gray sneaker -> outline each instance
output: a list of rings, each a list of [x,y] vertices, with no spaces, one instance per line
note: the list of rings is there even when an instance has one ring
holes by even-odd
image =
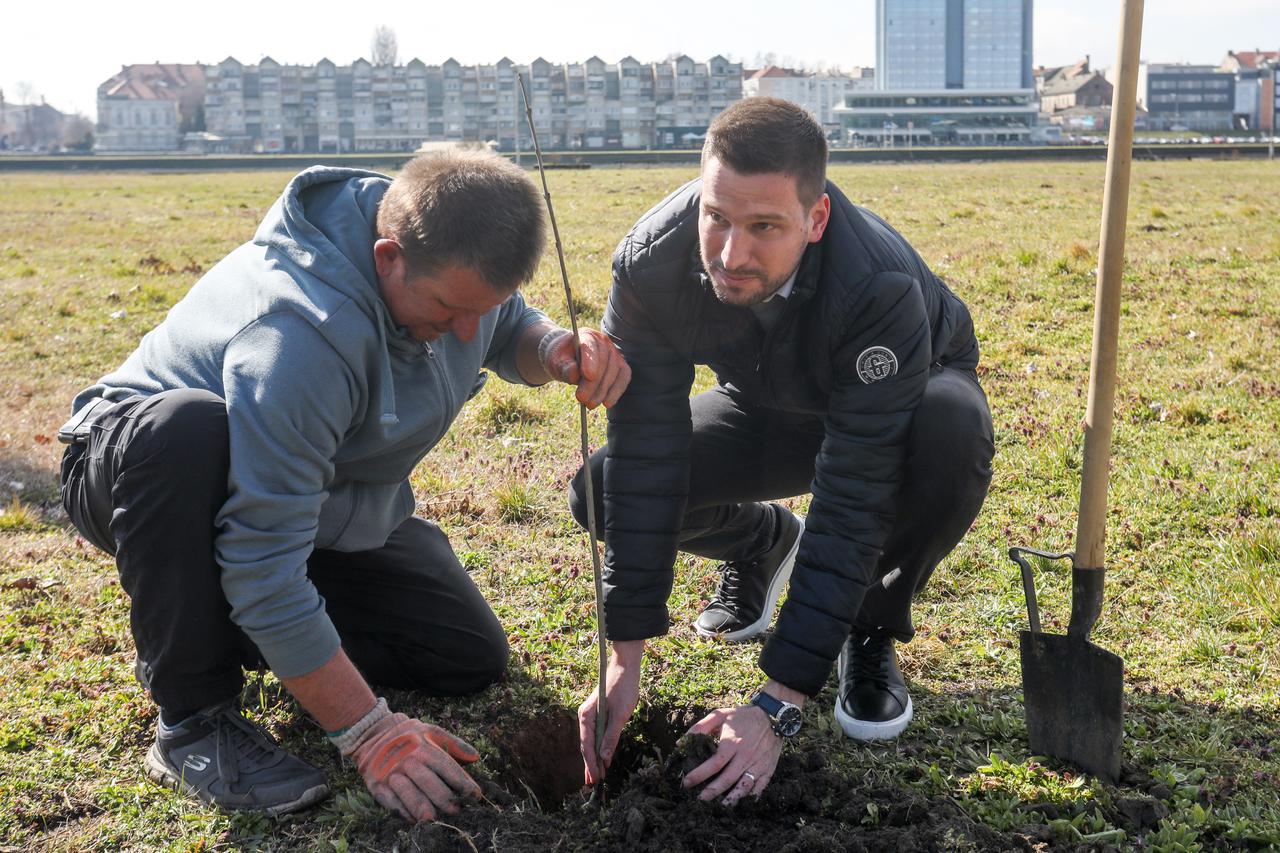
[[[146,774],[152,781],[195,797],[207,804],[228,810],[252,810],[277,815],[299,810],[317,803],[328,795],[329,789],[323,772],[280,748],[263,729],[247,720],[231,701],[205,710],[172,728],[158,726],[156,739],[145,758]]]
[[[791,575],[804,527],[803,521],[780,504],[769,504],[770,510],[774,513],[776,534],[773,547],[753,559],[727,562],[722,565],[720,582],[714,597],[696,620],[695,629],[699,635],[729,642],[740,642],[759,635],[767,628],[783,588]]]

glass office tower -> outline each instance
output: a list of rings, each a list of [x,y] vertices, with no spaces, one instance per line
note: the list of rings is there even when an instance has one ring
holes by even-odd
[[[894,91],[954,89],[1009,90],[1034,88],[1031,71],[1032,19],[1032,0],[877,0],[877,89]]]

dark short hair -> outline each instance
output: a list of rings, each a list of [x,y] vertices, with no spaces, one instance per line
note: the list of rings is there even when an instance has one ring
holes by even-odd
[[[546,232],[541,194],[527,173],[502,156],[488,151],[459,149],[419,156],[406,164],[392,182],[380,204],[377,217],[378,235],[400,243],[411,275],[433,275],[444,267],[459,266],[472,269],[497,292],[509,292],[532,279],[545,248]]]
[[[806,206],[813,204],[825,190],[828,149],[823,130],[808,112],[790,101],[768,97],[749,97],[736,102],[717,115],[708,128],[701,159],[703,166],[712,156],[741,174],[783,173],[795,179],[798,198]]]

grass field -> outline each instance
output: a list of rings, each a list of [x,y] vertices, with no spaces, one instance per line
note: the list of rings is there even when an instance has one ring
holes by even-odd
[[[1109,523],[1108,595],[1094,640],[1125,658],[1127,701],[1123,783],[1111,787],[1026,753],[1016,632],[1027,620],[1015,568],[1003,555],[1011,543],[1069,550],[1074,535],[1103,169],[1101,164],[836,167],[831,176],[850,196],[895,224],[974,310],[998,451],[992,491],[977,523],[916,604],[917,639],[900,651],[918,716],[901,740],[872,747],[840,739],[831,717],[832,687],[809,707],[804,743],[823,745],[849,785],[897,786],[952,800],[973,820],[1053,846],[1181,851],[1280,847],[1280,351],[1280,166],[1264,162],[1142,162],[1134,164]],[[227,816],[198,807],[146,782],[141,768],[155,712],[132,679],[128,610],[109,559],[76,537],[58,506],[54,434],[75,392],[118,364],[206,268],[245,238],[289,177],[283,173],[172,174],[9,174],[0,179],[0,797],[0,850],[408,849],[411,833],[371,804],[354,773],[340,767],[320,734],[270,677],[246,690],[246,705],[289,745],[329,770],[340,794],[306,815],[278,820]],[[414,474],[419,513],[438,519],[508,629],[514,656],[508,681],[476,697],[452,702],[393,692],[393,705],[450,726],[482,747],[489,767],[500,766],[502,729],[554,706],[573,708],[594,681],[590,557],[566,510],[565,485],[576,467],[576,414],[566,389],[525,390],[492,382]],[[583,322],[597,324],[608,291],[610,251],[636,218],[694,170],[640,168],[549,173]],[[656,709],[740,703],[758,683],[756,643],[730,648],[697,641],[690,624],[716,584],[713,564],[681,558],[672,603],[675,628],[652,648],[645,676],[646,702]],[[1046,567],[1038,577],[1048,630],[1062,630],[1068,608],[1069,571]],[[527,297],[564,322],[555,258],[549,255]],[[595,442],[603,441],[604,417],[593,417]]]

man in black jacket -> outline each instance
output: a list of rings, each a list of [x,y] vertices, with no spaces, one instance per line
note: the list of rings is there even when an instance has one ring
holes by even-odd
[[[848,736],[866,739],[896,736],[911,719],[912,705],[892,645],[912,638],[911,600],[973,522],[988,489],[993,451],[991,418],[976,375],[978,348],[968,311],[901,236],[876,215],[854,205],[824,177],[828,149],[821,129],[802,109],[786,101],[752,97],[725,109],[708,129],[700,178],[679,189],[640,219],[615,252],[613,285],[603,325],[632,367],[632,383],[609,415],[608,444],[590,461],[606,548],[606,611],[612,651],[607,674],[608,726],[602,754],[596,757],[592,735],[599,698],[593,693],[578,710],[588,782],[608,766],[622,728],[636,707],[644,640],[666,633],[676,550],[724,561],[717,594],[696,622],[699,634],[734,641],[754,636],[766,629],[782,586],[791,576],[790,594],[759,660],[767,681],[746,706],[716,710],[693,728],[720,736],[718,753],[686,777],[687,786],[711,780],[700,796],[733,801],[766,788],[785,739],[800,729],[804,702],[821,690],[838,656],[840,685],[835,715]],[[710,364],[719,381],[712,390],[689,399],[695,364]],[[808,493],[813,494],[805,523],[770,500]],[[586,519],[581,471],[570,494],[575,516]]]

